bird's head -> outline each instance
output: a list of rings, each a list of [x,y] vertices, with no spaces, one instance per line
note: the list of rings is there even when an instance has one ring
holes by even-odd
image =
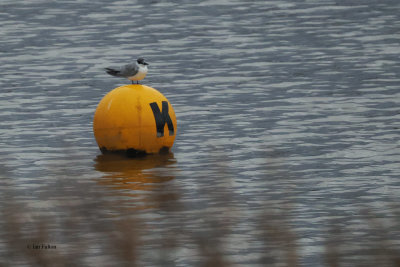
[[[143,65],[150,65],[146,62],[145,62],[144,58],[138,58],[137,61],[138,64]]]

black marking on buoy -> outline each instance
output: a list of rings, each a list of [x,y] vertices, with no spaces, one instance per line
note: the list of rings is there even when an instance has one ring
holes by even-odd
[[[167,124],[169,131],[169,135],[172,136],[174,135],[174,126],[170,117],[169,112],[168,102],[166,101],[162,101],[162,109],[161,113],[160,110],[156,102],[150,103],[155,119],[157,132],[157,137],[163,137],[164,135],[164,128],[165,124]]]
[[[141,150],[137,150],[133,148],[130,148],[126,150],[126,156],[129,157],[141,157],[146,155],[147,154],[146,152]]]
[[[146,155],[147,154],[146,151],[142,150],[137,150],[133,148],[124,149],[118,150],[108,150],[107,148],[103,147],[100,148],[100,149],[103,154],[116,154],[128,157],[129,158],[142,157]]]

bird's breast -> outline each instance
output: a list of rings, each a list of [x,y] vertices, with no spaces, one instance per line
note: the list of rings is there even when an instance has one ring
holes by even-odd
[[[139,71],[133,76],[128,77],[129,81],[130,80],[136,81],[144,79],[146,75],[148,70],[147,67],[145,68],[139,68]]]

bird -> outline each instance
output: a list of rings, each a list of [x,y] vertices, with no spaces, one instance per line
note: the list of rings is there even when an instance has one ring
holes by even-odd
[[[135,81],[139,84],[139,80],[140,80],[144,79],[148,71],[147,65],[148,67],[149,63],[145,62],[144,58],[138,58],[135,62],[116,69],[114,68],[105,68],[106,72],[110,75],[117,77],[123,77],[128,79],[132,81],[132,85],[134,80]]]

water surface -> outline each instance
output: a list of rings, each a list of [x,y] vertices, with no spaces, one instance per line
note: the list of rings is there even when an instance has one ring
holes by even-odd
[[[31,260],[26,254],[25,244],[32,242],[57,244],[56,254],[70,263],[107,265],[111,262],[136,261],[145,265],[193,265],[210,258],[237,266],[295,263],[305,267],[327,265],[330,253],[337,254],[344,265],[388,264],[389,257],[380,257],[381,239],[385,240],[385,246],[396,251],[400,242],[398,213],[399,191],[400,63],[400,4],[396,1],[275,1],[96,1],[3,1],[0,5],[0,89],[0,160],[2,201],[0,205],[2,220],[0,228],[0,256],[3,264],[24,263]],[[108,76],[103,67],[125,64],[142,55],[150,64],[150,71],[143,83],[159,90],[169,99],[177,115],[178,131],[171,155],[131,159],[103,156],[98,149],[92,131],[93,114],[100,99],[112,89],[130,82]],[[10,240],[17,240],[10,226],[20,227],[19,243],[12,245]],[[121,252],[127,248],[139,255],[133,260]],[[124,235],[130,245],[114,246],[112,242],[122,243]],[[38,230],[44,221],[46,237]]]

